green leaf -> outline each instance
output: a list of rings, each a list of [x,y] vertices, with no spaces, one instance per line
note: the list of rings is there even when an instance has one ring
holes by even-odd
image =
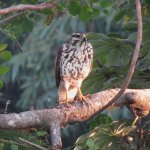
[[[46,131],[39,131],[38,130],[37,135],[43,137],[48,134],[47,133]]]
[[[29,20],[30,19],[23,17],[25,18],[22,18],[18,20],[13,21],[11,24],[7,24],[5,28],[4,29],[4,30],[7,34],[12,40],[15,40],[21,36],[23,36],[21,35],[25,32],[31,32],[33,28],[33,21]],[[28,17],[30,17],[29,15]]]
[[[90,1],[94,3],[99,2],[99,0],[92,0]]]
[[[45,10],[40,10],[40,12],[46,15],[48,15],[53,12],[49,9],[43,9]]]
[[[4,84],[2,80],[0,80],[0,90],[2,88]]]
[[[88,139],[86,142],[86,145],[90,148],[88,149],[94,150],[95,149],[95,145],[93,140],[92,139]]]
[[[11,146],[11,150],[18,150],[18,145],[17,145],[14,143],[12,143]]]
[[[73,1],[70,1],[68,8],[69,12],[74,16],[77,16],[75,15],[79,14],[81,7],[80,2],[76,0],[71,0]]]
[[[91,41],[92,44],[95,50],[96,57],[98,57],[102,54],[105,54],[106,62],[105,66],[106,65],[108,66],[117,65],[125,65],[129,63],[130,57],[132,53],[134,47],[134,43],[131,42],[127,39],[121,39],[113,37],[101,39]],[[120,59],[121,58],[123,59]]]
[[[124,25],[123,29],[127,30],[128,31],[133,31],[131,32],[136,31],[137,31],[137,21],[130,21],[130,22]]]
[[[0,143],[0,150],[3,150],[4,146],[4,143]]]
[[[8,45],[6,44],[0,44],[0,51],[5,50],[3,49],[7,48]]]
[[[21,3],[24,4],[35,4],[39,1],[37,0],[22,0]]]
[[[31,32],[33,29],[33,22],[31,20],[27,19],[21,23],[20,26],[22,27],[22,31],[27,32]]]
[[[91,15],[89,11],[89,6],[85,5],[84,4],[81,8],[81,10],[79,14],[79,18],[84,21],[86,21],[90,19],[91,17]]]
[[[142,47],[141,50],[141,52],[144,56],[146,53],[148,58],[149,57],[150,59],[149,55],[150,57],[150,51],[149,50],[150,44],[150,40],[146,42],[145,42]]]
[[[5,60],[9,60],[13,57],[12,56],[10,51],[4,51],[0,53],[0,57]]]
[[[103,9],[103,13],[107,15],[109,14],[109,10],[107,9]]]
[[[101,114],[95,117],[95,118],[90,121],[90,129],[92,130],[96,127],[102,125],[108,125],[112,123],[112,121],[111,117],[105,114]]]
[[[7,73],[10,69],[8,66],[0,66],[0,77],[1,77]]]
[[[149,6],[150,5],[150,1],[148,0],[146,0],[146,2]]]
[[[93,8],[89,7],[87,9],[88,12],[93,13]]]
[[[128,36],[128,39],[133,42],[135,43],[137,38],[137,32],[134,32]]]
[[[115,19],[114,17],[115,21],[118,21],[123,18],[126,13],[126,11],[125,10],[121,10],[115,17]]]
[[[112,4],[110,0],[100,0],[100,5],[103,7],[110,7]]]
[[[109,37],[113,37],[123,39],[123,36],[119,34],[115,33],[110,33],[106,35]]]
[[[92,17],[95,18],[99,16],[100,12],[100,10],[96,8],[93,8],[93,10]]]
[[[104,38],[108,38],[107,35],[106,35],[102,33],[95,33],[89,32],[87,37],[88,37],[89,40],[95,40]]]

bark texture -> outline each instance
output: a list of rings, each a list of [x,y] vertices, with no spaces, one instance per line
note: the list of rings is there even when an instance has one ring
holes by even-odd
[[[77,100],[73,103],[68,106],[66,105],[60,105],[56,107],[51,109],[47,109],[30,111],[23,112],[19,114],[14,113],[10,114],[0,114],[0,128],[3,129],[18,129],[34,127],[39,127],[43,125],[47,125],[48,126],[55,122],[57,124],[61,124],[59,125],[64,126],[71,123],[79,122],[87,120],[94,116],[94,115],[105,107],[109,102],[117,93],[120,89],[110,89],[108,90],[102,91],[91,95],[87,100],[88,104],[87,103],[83,103]],[[135,89],[126,89],[125,93],[119,98],[115,102],[111,107],[117,107],[125,105],[129,106],[129,105],[133,107],[133,109],[137,109],[140,111],[145,111],[149,112],[150,108],[150,89],[137,90]]]
[[[103,91],[91,95],[87,100],[88,104],[87,103],[83,103],[77,100],[72,104],[69,106],[64,105],[60,105],[56,107],[51,109],[47,109],[30,111],[23,112],[19,114],[14,113],[12,114],[0,114],[0,128],[3,129],[18,129],[34,127],[39,127],[43,125],[46,126],[50,126],[51,130],[51,135],[53,147],[55,149],[61,149],[61,143],[60,128],[65,126],[68,124],[72,123],[81,122],[89,119],[95,115],[103,110],[103,107],[109,103],[113,97],[117,94],[120,89],[111,89]],[[149,113],[150,107],[150,89],[142,89],[144,90],[136,89],[126,89],[126,90],[122,96],[118,98],[115,102],[111,107],[116,107],[123,106],[123,105],[130,106],[134,111],[135,109],[136,114],[141,116],[146,115]]]
[[[48,9],[56,7],[56,5],[53,1],[53,3],[42,3],[37,5],[25,4],[20,4],[15,6],[7,7],[9,8],[0,9],[0,14],[6,14],[19,11],[30,10],[37,10]]]
[[[77,100],[73,103],[68,106],[66,105],[60,105],[56,107],[51,109],[47,109],[30,111],[23,112],[19,114],[14,113],[10,114],[0,114],[0,129],[20,129],[29,128],[33,127],[50,126],[51,133],[51,137],[53,149],[61,149],[62,144],[61,139],[61,134],[60,129],[68,124],[73,123],[84,121],[89,119],[95,115],[98,113],[96,112],[101,112],[106,105],[110,102],[112,98],[116,96],[116,95],[120,89],[111,89],[103,91],[91,95],[87,100],[87,103],[84,102],[84,103]],[[117,99],[113,104],[111,107],[119,107],[124,105],[129,106],[135,111],[137,115],[144,116],[148,114],[150,110],[150,89],[137,90],[135,89],[126,89],[126,90],[122,96]]]

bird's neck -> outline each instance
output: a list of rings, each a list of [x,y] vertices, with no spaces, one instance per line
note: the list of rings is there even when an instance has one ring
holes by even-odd
[[[83,49],[85,48],[86,42],[87,41],[80,41],[76,43],[77,50],[78,49],[84,50]]]
[[[87,41],[82,41],[80,44],[81,49],[84,49],[87,43]]]

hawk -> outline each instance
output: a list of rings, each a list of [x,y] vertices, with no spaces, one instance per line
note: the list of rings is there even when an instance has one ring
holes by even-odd
[[[93,48],[91,44],[87,41],[87,34],[85,33],[80,33],[76,32],[78,33],[73,33],[70,39],[66,42],[59,48],[56,56],[55,65],[55,72],[56,86],[59,88],[58,93],[58,99],[59,103],[65,103],[67,104],[73,101],[77,93],[78,93],[78,99],[82,101],[86,101],[86,99],[83,95],[80,88],[83,81],[88,75],[90,72],[92,67],[93,57]]]

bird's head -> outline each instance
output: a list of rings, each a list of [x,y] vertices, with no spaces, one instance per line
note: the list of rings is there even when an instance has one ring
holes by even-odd
[[[74,33],[73,33],[70,40],[73,45],[78,45],[78,43],[81,47],[81,45],[86,43],[87,41],[87,33],[83,33],[78,32]]]

